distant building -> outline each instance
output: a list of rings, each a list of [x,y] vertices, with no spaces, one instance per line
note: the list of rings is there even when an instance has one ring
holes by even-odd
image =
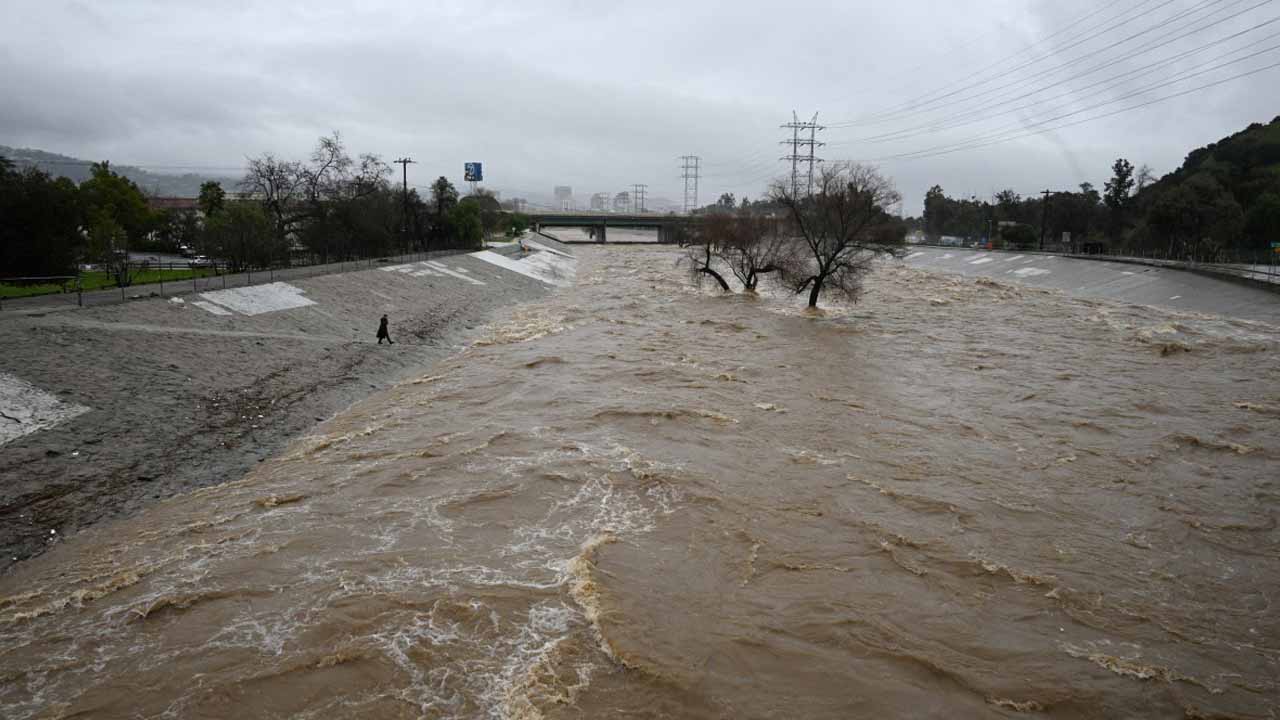
[[[158,211],[166,210],[180,212],[198,212],[200,208],[198,198],[171,197],[153,197],[147,197],[147,203],[150,209]]]
[[[528,203],[527,199],[518,197],[510,199],[506,204],[512,212],[527,213],[528,209]]]
[[[631,193],[624,191],[616,194],[613,200],[613,211],[619,213],[626,213],[631,211]]]
[[[554,194],[557,206],[561,210],[571,210],[573,207],[573,191],[571,186],[556,186],[554,189]]]
[[[607,212],[610,208],[610,197],[608,193],[596,193],[592,195],[590,203],[590,209],[595,212]]]

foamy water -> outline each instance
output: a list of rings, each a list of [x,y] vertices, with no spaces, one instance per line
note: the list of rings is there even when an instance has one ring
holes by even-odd
[[[477,334],[469,348],[412,381],[355,407],[244,479],[174,499],[132,520],[87,532],[20,568],[0,583],[0,699],[7,717],[376,717],[435,718],[642,717],[1275,717],[1280,626],[1271,603],[1280,588],[1280,537],[1276,530],[1280,331],[1263,324],[1071,298],[1009,284],[886,267],[870,283],[864,304],[812,313],[781,295],[722,297],[691,288],[668,248],[581,248],[577,283],[543,301],[513,308]]]

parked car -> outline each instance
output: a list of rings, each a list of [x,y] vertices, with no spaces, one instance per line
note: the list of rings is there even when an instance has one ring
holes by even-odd
[[[197,255],[188,262],[190,268],[212,267],[214,263],[211,259],[203,255]]]

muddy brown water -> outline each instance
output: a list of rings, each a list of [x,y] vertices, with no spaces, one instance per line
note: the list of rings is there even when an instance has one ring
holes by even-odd
[[[691,288],[666,248],[583,248],[577,285],[499,316],[471,346],[410,383],[356,405],[245,478],[169,501],[130,520],[88,531],[0,579],[0,698],[6,718],[422,718],[1276,717],[1280,663],[1280,535],[1277,531],[1280,330],[1257,323],[1067,298],[1061,294],[895,267],[879,270],[860,306],[811,315],[784,297],[721,297]]]

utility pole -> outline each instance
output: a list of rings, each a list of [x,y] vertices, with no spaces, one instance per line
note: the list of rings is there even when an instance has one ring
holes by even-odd
[[[392,162],[402,165],[403,201],[402,230],[402,237],[408,245],[409,229],[409,207],[407,191],[407,164],[417,164],[412,159],[405,157]]]
[[[1039,251],[1044,252],[1044,247],[1047,228],[1047,216],[1049,201],[1052,191],[1046,189],[1040,193],[1044,196],[1042,203],[1042,220],[1041,233],[1039,247]]]
[[[688,215],[691,209],[696,209],[698,202],[698,188],[700,164],[700,157],[695,155],[680,156],[684,164],[682,168],[683,172],[682,177],[684,181],[684,214]],[[692,194],[690,185],[692,179]]]
[[[784,145],[791,145],[791,153],[781,159],[785,161],[789,160],[792,164],[791,175],[792,196],[797,198],[800,176],[799,167],[800,163],[808,163],[807,182],[808,194],[812,195],[813,177],[815,163],[822,163],[823,159],[815,157],[815,148],[826,144],[816,140],[816,132],[827,128],[817,124],[818,113],[815,113],[812,119],[806,122],[799,121],[797,114],[793,110],[793,122],[779,126],[784,129],[792,129],[792,139],[779,142]],[[804,130],[808,130],[809,138],[804,138],[800,133]],[[807,147],[807,152],[802,153],[801,147]]]
[[[632,197],[633,205],[633,212],[640,214],[645,213],[645,195],[647,188],[647,184],[633,184],[633,193]]]

